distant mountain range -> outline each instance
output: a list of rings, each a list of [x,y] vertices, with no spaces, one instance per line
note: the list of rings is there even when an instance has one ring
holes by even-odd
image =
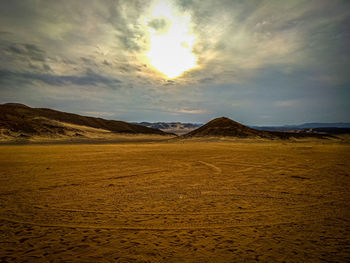
[[[250,127],[258,130],[269,131],[293,132],[298,133],[318,133],[341,134],[350,134],[350,123],[303,123],[305,124],[296,125],[274,126],[250,126]]]
[[[282,131],[295,130],[307,129],[322,128],[350,128],[350,123],[345,123],[339,122],[337,123],[306,123],[298,125],[293,125],[273,126],[251,126],[249,127],[254,128],[260,130],[278,130]]]
[[[179,135],[182,135],[192,131],[203,125],[204,124],[191,123],[171,122],[157,122],[153,123],[149,122],[142,122],[138,123],[134,123],[136,124],[148,127],[150,128],[159,129],[165,132],[172,133]]]

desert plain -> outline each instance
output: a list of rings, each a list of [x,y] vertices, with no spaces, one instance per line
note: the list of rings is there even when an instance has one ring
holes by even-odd
[[[350,144],[338,141],[310,139],[290,142],[281,140],[209,140],[203,139],[148,142],[129,142],[110,144],[96,144],[0,145],[0,261],[5,262],[333,262],[350,262]]]

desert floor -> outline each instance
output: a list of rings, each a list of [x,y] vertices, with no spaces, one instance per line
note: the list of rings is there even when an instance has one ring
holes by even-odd
[[[133,143],[98,145],[32,145],[0,146],[0,259],[4,262],[226,262],[334,262],[350,262],[350,144],[307,142],[194,142],[176,142]]]

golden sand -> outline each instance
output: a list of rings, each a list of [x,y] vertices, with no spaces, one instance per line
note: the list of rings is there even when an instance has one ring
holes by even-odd
[[[0,261],[27,262],[49,261],[60,262],[255,262],[309,262],[332,261],[344,262],[350,260],[350,161],[350,148],[348,144],[311,142],[296,143],[280,142],[180,142],[162,143],[139,143],[96,145],[52,145],[0,146]]]

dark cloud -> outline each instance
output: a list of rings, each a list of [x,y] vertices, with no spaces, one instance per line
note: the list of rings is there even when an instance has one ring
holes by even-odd
[[[119,88],[122,82],[120,80],[103,76],[96,73],[90,70],[86,72],[86,74],[81,76],[69,75],[62,75],[64,76],[56,75],[44,74],[25,72],[17,72],[6,70],[0,70],[0,81],[9,79],[26,80],[30,81],[31,80],[37,80],[53,86],[62,86],[71,84],[76,85],[83,86],[87,85],[88,86],[93,86],[102,84],[103,85],[113,89]]]
[[[152,19],[152,20],[148,22],[148,26],[152,28],[158,32],[159,33],[163,33],[167,32],[170,26],[170,21],[169,21],[164,18],[155,18],[157,19]]]
[[[45,51],[41,49],[37,46],[33,44],[22,44],[14,43],[10,45],[4,49],[11,54],[14,55],[25,57],[27,57],[32,60],[37,61],[41,61],[41,62],[45,61],[45,57],[46,57]]]
[[[147,42],[146,36],[147,34],[141,26],[139,20],[141,14],[144,9],[148,7],[148,3],[146,1],[138,0],[131,0],[126,2],[120,1],[115,2],[113,1],[107,1],[106,4],[107,9],[106,14],[106,22],[110,23],[116,31],[116,37],[119,42],[123,45],[123,48],[129,51],[139,51],[144,49],[144,43]]]
[[[201,83],[208,84],[206,83],[211,83],[216,79],[212,77],[208,77],[206,78],[200,79],[199,82]]]
[[[91,67],[92,66],[97,67],[96,59],[95,61],[93,58],[82,57],[80,58],[85,65],[87,65]]]

